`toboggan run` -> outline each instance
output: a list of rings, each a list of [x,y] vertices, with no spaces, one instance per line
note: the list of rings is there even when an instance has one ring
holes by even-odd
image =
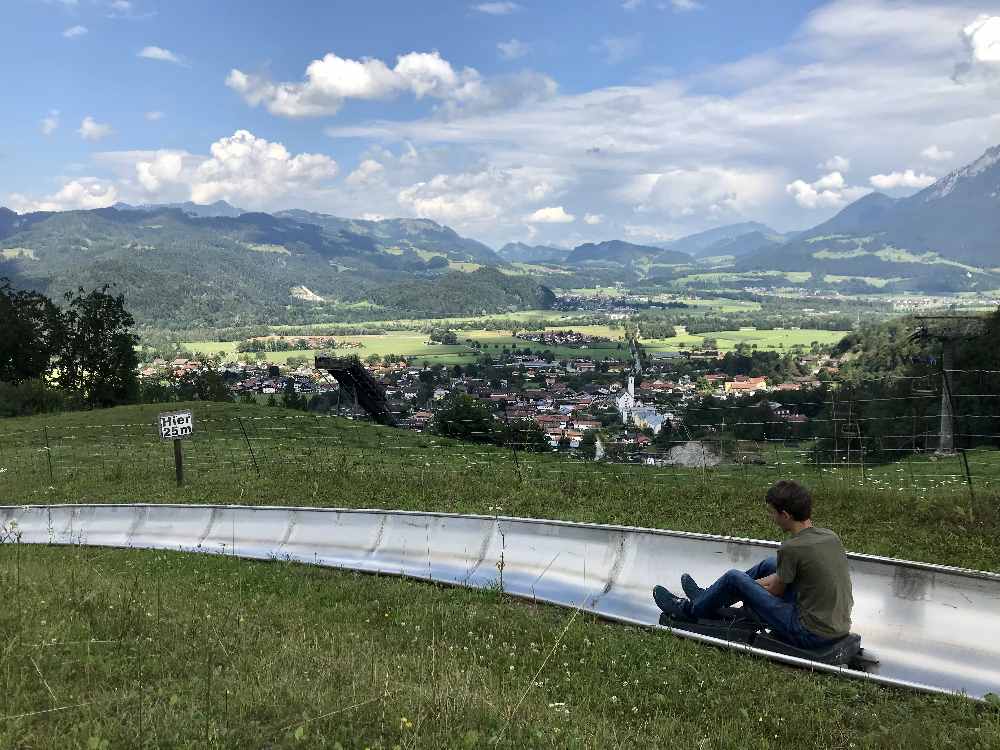
[[[774,542],[651,529],[524,518],[399,511],[215,505],[119,504],[0,506],[0,523],[15,523],[22,543],[175,550],[232,555],[250,559],[278,559],[345,569],[404,576],[469,587],[501,586],[507,594],[579,609],[615,621],[657,628],[659,613],[649,594],[656,583],[673,584],[683,571],[700,580],[711,580],[730,568],[746,568],[779,546]],[[861,634],[865,651],[880,662],[864,672],[813,662],[679,630],[676,634],[814,670],[929,692],[961,694],[977,700],[1000,691],[1000,574],[849,553],[855,600],[853,631]]]

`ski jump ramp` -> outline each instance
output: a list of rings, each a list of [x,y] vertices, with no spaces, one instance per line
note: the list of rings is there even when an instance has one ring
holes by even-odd
[[[663,530],[521,518],[398,511],[216,505],[116,504],[0,506],[0,524],[15,523],[23,543],[176,550],[231,555],[252,559],[279,560],[408,577],[470,587],[501,586],[508,594],[592,612],[610,620],[660,628],[650,589],[657,583],[677,588],[680,574],[688,571],[699,581],[708,582],[732,567],[743,569],[773,552],[778,543]],[[676,634],[819,671],[930,692],[961,694],[974,699],[1000,693],[1000,575],[852,553],[850,559],[855,601],[853,631],[861,634],[865,652],[880,662],[864,672],[807,661],[679,630]]]

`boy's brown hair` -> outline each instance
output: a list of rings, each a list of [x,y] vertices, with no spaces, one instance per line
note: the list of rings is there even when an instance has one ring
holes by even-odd
[[[782,480],[777,482],[767,491],[766,502],[779,512],[786,512],[795,520],[801,522],[810,519],[812,510],[812,498],[810,493],[804,486],[793,480]]]

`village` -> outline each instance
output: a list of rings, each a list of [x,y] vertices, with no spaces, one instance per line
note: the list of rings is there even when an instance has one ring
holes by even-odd
[[[766,406],[772,419],[797,426],[810,420],[787,400],[790,393],[816,388],[837,374],[840,360],[827,354],[795,354],[797,369],[805,374],[782,380],[759,375],[729,374],[721,371],[722,355],[719,351],[678,352],[648,361],[638,376],[632,363],[608,359],[597,361],[587,357],[549,361],[529,355],[509,354],[481,357],[478,363],[448,366],[393,357],[377,362],[365,361],[364,366],[381,388],[398,427],[419,431],[428,430],[437,412],[459,393],[472,397],[500,421],[530,420],[537,424],[552,450],[577,451],[587,440],[587,432],[593,432],[591,457],[655,464],[665,461],[663,454],[683,437],[684,415],[692,405],[710,397],[737,406]],[[158,358],[141,366],[140,378],[166,386],[214,372],[223,382],[231,398],[280,405],[291,395],[301,409],[358,419],[365,418],[365,412],[328,372],[305,364],[286,366],[260,361],[177,359],[170,361]]]

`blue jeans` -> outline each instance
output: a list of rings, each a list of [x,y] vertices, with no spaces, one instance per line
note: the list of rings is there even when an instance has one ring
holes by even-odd
[[[711,617],[720,609],[741,602],[752,610],[770,629],[775,636],[795,646],[803,648],[819,648],[838,640],[821,637],[811,632],[801,623],[794,584],[786,588],[782,597],[776,597],[759,585],[755,580],[774,574],[777,568],[777,557],[769,557],[746,571],[730,570],[707,589],[692,604],[691,614],[696,618]]]

